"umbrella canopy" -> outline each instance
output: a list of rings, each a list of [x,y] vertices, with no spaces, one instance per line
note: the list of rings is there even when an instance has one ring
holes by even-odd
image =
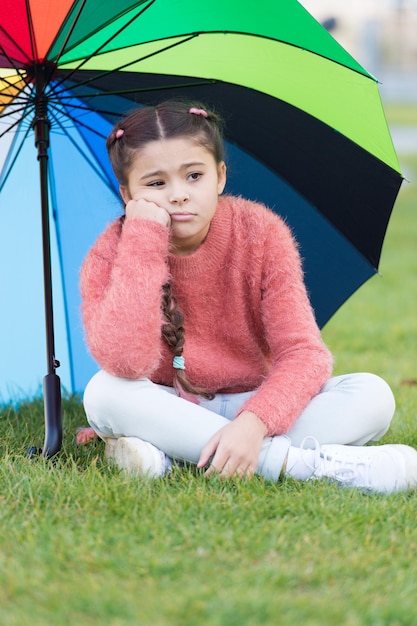
[[[320,327],[353,292],[377,270],[385,231],[403,177],[385,119],[376,80],[357,63],[296,0],[259,0],[255,6],[235,0],[211,0],[197,8],[191,0],[12,0],[3,0],[0,22],[0,216],[3,239],[0,262],[11,269],[2,278],[3,309],[2,346],[3,398],[14,381],[27,392],[31,358],[38,360],[42,338],[46,333],[48,379],[53,389],[52,412],[57,412],[60,403],[56,371],[55,340],[60,342],[63,379],[68,391],[81,391],[96,368],[84,346],[79,315],[78,273],[83,257],[104,225],[120,212],[117,186],[106,159],[104,140],[114,122],[125,110],[173,97],[200,99],[225,117],[229,177],[227,191],[264,202],[286,218],[300,244],[307,284]],[[32,272],[44,273],[46,332],[34,326],[38,288]],[[60,332],[55,335],[52,302]],[[42,224],[35,225],[36,215],[42,215]],[[41,263],[35,249],[42,250]]]

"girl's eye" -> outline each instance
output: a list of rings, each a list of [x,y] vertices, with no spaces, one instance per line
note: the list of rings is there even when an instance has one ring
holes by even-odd
[[[188,175],[188,177],[189,179],[193,180],[197,180],[203,175],[199,172],[193,172]]]
[[[164,182],[161,180],[157,180],[159,181],[153,181],[147,184],[149,185],[146,186],[151,187],[156,187],[164,185]]]

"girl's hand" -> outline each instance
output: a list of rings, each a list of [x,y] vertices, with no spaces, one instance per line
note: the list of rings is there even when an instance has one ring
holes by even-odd
[[[205,473],[206,477],[217,472],[223,477],[252,475],[256,469],[263,440],[267,433],[266,425],[253,413],[249,411],[244,411],[236,418],[212,436],[202,451],[197,467],[202,468],[211,460],[210,466]]]
[[[155,203],[142,198],[130,199],[127,203],[125,208],[126,218],[128,219],[132,218],[147,219],[161,223],[164,226],[169,227],[171,223],[170,215],[167,211]]]

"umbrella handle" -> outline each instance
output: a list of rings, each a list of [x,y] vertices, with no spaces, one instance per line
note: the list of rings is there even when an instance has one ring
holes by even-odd
[[[62,442],[62,427],[61,404],[61,396],[60,377],[54,373],[46,375],[43,380],[44,398],[45,432],[45,438],[42,452],[42,456],[49,458],[53,456],[60,450]]]

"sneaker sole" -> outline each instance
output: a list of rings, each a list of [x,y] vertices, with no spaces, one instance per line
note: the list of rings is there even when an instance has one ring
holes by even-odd
[[[110,438],[106,440],[105,451],[105,456],[108,462],[113,463],[121,470],[144,477],[157,477],[163,475],[161,458],[158,450],[149,443],[134,437],[121,437],[116,439]]]

